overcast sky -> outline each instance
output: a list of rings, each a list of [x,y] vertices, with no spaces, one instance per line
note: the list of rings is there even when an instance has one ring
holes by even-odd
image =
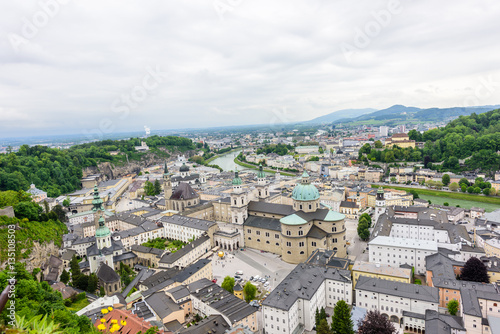
[[[0,9],[0,137],[51,134],[141,131],[146,124],[154,130],[161,129],[286,122],[306,120],[338,110],[350,108],[385,108],[395,104],[420,107],[441,107],[500,104],[500,4],[498,0],[464,1],[451,0],[351,1],[294,0],[108,1],[41,0],[37,1],[1,1]]]

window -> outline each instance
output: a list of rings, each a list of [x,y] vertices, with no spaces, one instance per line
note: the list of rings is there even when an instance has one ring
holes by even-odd
[[[265,236],[268,237],[270,236],[270,233],[269,232],[265,232]]]
[[[290,231],[286,231],[286,235],[289,236],[291,235],[291,232]]]
[[[301,236],[303,235],[303,231],[301,229],[299,232],[298,230],[298,235]]]
[[[260,242],[260,239],[257,239],[257,242]]]
[[[312,208],[311,204],[309,204],[309,210],[313,209]]]
[[[275,238],[278,239],[279,239],[279,234],[275,234]]]
[[[251,229],[247,229],[247,233],[251,234]]]
[[[338,229],[334,226],[333,228],[332,226],[332,232],[336,232],[337,230]]]
[[[316,242],[312,242],[311,245],[314,247],[316,247]]]
[[[260,235],[260,231],[256,231],[256,234],[259,235]]]
[[[299,247],[304,247],[304,242],[299,242]]]
[[[291,247],[291,242],[287,242],[286,245],[287,247]]]

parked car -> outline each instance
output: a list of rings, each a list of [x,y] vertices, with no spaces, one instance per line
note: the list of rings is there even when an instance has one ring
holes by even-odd
[[[253,281],[254,277],[252,275],[249,280],[252,281]]]
[[[234,278],[237,279],[241,279],[241,276],[237,275],[235,275]]]
[[[217,279],[213,279],[212,281],[213,283],[217,283]]]

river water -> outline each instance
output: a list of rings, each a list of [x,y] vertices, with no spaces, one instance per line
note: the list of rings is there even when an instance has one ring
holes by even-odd
[[[234,171],[238,166],[238,170],[243,170],[248,169],[248,168],[241,166],[238,165],[234,163],[234,159],[238,156],[241,151],[242,150],[240,150],[236,151],[227,153],[212,161],[208,164],[212,164],[220,166],[224,171]]]
[[[237,167],[239,171],[245,171],[257,173],[257,170],[238,165],[234,162],[234,159],[240,154],[241,150],[236,151],[227,153],[212,161],[208,164],[212,164],[220,166],[224,171],[234,171]],[[265,172],[266,175],[274,175],[271,173]]]

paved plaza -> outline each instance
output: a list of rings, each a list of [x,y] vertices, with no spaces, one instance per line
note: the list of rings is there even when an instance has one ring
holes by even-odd
[[[271,290],[283,280],[291,271],[296,265],[287,263],[281,260],[278,256],[274,254],[245,248],[244,251],[239,250],[231,252],[227,252],[223,259],[219,259],[217,255],[214,255],[212,265],[214,278],[218,279],[217,284],[221,284],[225,276],[234,276],[237,271],[243,271],[242,279],[245,281],[249,280],[251,276],[270,277],[269,281],[270,285],[269,290]]]

